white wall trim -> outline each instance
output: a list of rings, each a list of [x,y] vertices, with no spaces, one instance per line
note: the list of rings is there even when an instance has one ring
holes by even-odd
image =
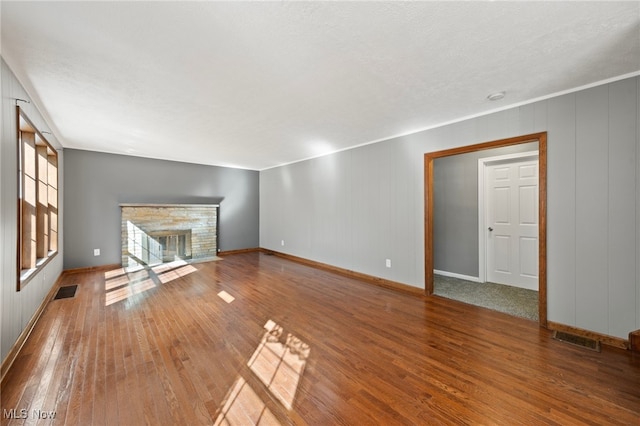
[[[446,271],[436,270],[434,268],[434,274],[449,277],[461,279],[469,281],[481,283],[480,279],[477,277],[470,276],[451,272]]]

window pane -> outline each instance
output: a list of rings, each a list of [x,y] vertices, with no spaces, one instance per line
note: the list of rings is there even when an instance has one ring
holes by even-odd
[[[58,224],[57,222],[58,218],[58,202],[57,179],[57,156],[54,150],[54,153],[49,152],[48,159],[48,201],[49,223],[49,251],[56,251],[58,248],[57,244]]]
[[[19,231],[18,235],[19,255],[18,265],[19,275],[17,286],[18,291],[31,280],[58,249],[58,168],[57,153],[24,114],[21,109],[17,106],[18,124],[17,140],[18,144],[18,204],[19,208],[18,221]]]
[[[37,249],[36,258],[46,258],[49,250],[49,227],[48,188],[47,180],[48,176],[48,170],[47,147],[39,144],[36,148],[37,156],[37,177],[38,182],[37,186],[36,227],[36,245]]]
[[[23,132],[22,136],[23,182],[23,189],[22,212],[21,218],[22,222],[22,268],[27,269],[34,268],[36,263],[36,196],[36,158],[35,133]]]

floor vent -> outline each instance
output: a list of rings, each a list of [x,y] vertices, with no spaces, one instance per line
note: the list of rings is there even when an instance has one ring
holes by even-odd
[[[73,285],[71,286],[66,286],[60,287],[54,299],[59,299],[70,298],[74,297],[77,289],[77,285]]]
[[[581,336],[574,335],[569,333],[558,331],[554,331],[553,338],[556,340],[560,341],[599,352],[601,351],[601,345],[599,341],[589,338]]]

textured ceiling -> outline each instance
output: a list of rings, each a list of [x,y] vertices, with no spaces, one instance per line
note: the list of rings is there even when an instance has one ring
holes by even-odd
[[[640,71],[640,2],[170,2],[1,2],[2,55],[52,126],[54,134],[64,147],[258,170],[408,133]],[[499,102],[488,102],[487,94],[506,90],[507,96]]]

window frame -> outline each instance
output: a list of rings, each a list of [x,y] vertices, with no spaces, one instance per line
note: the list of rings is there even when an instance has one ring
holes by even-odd
[[[21,107],[16,105],[17,191],[17,256],[16,260],[17,278],[16,291],[20,291],[59,253],[59,176],[58,153],[31,121]],[[29,247],[25,246],[29,233],[31,234]],[[25,151],[31,151],[28,160]],[[25,134],[30,136],[25,139]]]

